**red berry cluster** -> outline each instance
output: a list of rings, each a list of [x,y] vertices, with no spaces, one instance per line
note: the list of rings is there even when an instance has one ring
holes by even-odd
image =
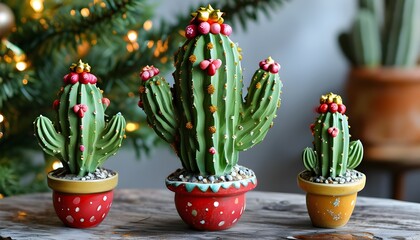
[[[155,76],[159,74],[160,73],[159,69],[153,66],[153,65],[151,66],[147,66],[143,68],[139,75],[140,75],[140,78],[144,81],[146,81]]]
[[[87,113],[88,109],[88,106],[84,104],[78,104],[73,107],[74,114],[75,113],[80,117],[78,118],[83,118],[86,111]]]
[[[265,60],[264,60],[259,63],[260,68],[266,71],[268,71],[274,74],[278,73],[281,67],[280,66],[277,62],[275,62],[270,58]]]
[[[210,33],[214,34],[218,34],[220,33],[224,35],[228,36],[232,33],[232,29],[230,25],[226,24],[220,24],[216,22],[212,23],[206,22],[201,22],[197,24],[191,24],[186,27],[185,31],[185,35],[187,39],[191,39],[195,37],[200,34],[205,35]]]
[[[220,67],[222,63],[223,62],[219,59],[214,59],[216,60],[210,59],[206,60],[204,60],[200,62],[200,69],[205,70],[209,76],[212,76],[216,74],[216,72]]]
[[[72,72],[64,76],[64,80],[63,78],[65,84],[74,84],[78,82],[79,82],[82,84],[96,84],[97,82],[97,77],[94,75],[88,72],[83,72],[79,73],[75,72]]]
[[[317,107],[317,112],[321,114],[321,113],[325,113],[329,112],[334,113],[339,112],[337,113],[345,114],[346,110],[346,106],[343,104],[339,104],[332,102],[334,103],[324,103],[320,104],[318,108]]]

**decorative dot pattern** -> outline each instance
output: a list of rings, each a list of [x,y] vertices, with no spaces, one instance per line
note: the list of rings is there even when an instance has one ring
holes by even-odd
[[[182,203],[182,210],[180,214],[184,221],[198,229],[207,230],[223,230],[232,227],[238,220],[244,212],[245,196],[233,196],[235,197],[216,199],[212,198],[208,198],[209,200],[205,201],[204,198],[185,198],[180,201],[177,198],[176,202]]]
[[[58,216],[62,221],[66,225],[77,228],[87,228],[96,226],[101,223],[108,213],[111,207],[113,198],[113,191],[102,193],[88,194],[78,195],[66,194],[57,192],[53,192],[53,199],[54,207]]]

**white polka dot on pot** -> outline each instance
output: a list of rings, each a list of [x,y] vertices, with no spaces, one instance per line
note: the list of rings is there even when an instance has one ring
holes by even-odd
[[[102,207],[100,204],[97,208],[97,211],[100,211]]]
[[[214,203],[214,207],[218,207],[219,206],[219,202],[215,201]]]
[[[69,223],[73,223],[74,222],[74,218],[70,215],[69,214],[66,218],[66,219]]]
[[[79,204],[80,202],[80,197],[77,197],[73,199],[73,204]]]
[[[197,213],[198,214],[196,210],[192,210],[191,214],[195,217],[196,215],[197,217]]]
[[[75,212],[79,212],[80,210],[79,206],[78,208],[77,206],[75,209]]]
[[[224,225],[225,223],[226,222],[222,221],[220,222],[219,222],[218,226],[220,227]]]

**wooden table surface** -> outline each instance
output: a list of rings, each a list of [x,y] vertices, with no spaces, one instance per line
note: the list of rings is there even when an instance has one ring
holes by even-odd
[[[386,199],[359,197],[352,217],[346,226],[338,229],[323,229],[312,227],[306,209],[304,195],[252,191],[247,194],[247,207],[246,211],[236,226],[228,230],[217,232],[202,232],[189,229],[178,216],[173,203],[173,193],[167,190],[122,189],[116,191],[113,205],[109,214],[102,224],[95,228],[87,229],[74,229],[65,227],[56,216],[52,205],[50,193],[24,195],[0,199],[0,238],[23,239],[176,239],[314,239],[323,236],[319,239],[349,239],[420,239],[420,204]]]

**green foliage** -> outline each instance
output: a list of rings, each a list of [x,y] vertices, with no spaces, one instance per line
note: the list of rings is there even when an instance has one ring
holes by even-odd
[[[380,2],[376,0],[359,0],[359,11],[350,32],[346,33],[342,33],[339,37],[339,42],[344,53],[353,66],[362,67],[394,66],[405,67],[411,67],[416,65],[418,54],[420,35],[420,26],[418,23],[419,10],[418,1],[414,0],[395,0],[391,1],[387,0]],[[383,12],[383,18],[379,15]]]
[[[133,142],[138,156],[149,152],[158,145],[162,143],[148,126],[145,114],[136,107],[137,101],[136,94],[139,67],[148,64],[159,65],[162,72],[167,73],[173,69],[171,61],[183,38],[182,33],[189,20],[189,15],[173,16],[170,21],[156,19],[155,14],[156,1],[148,0],[109,0],[97,1],[71,0],[44,0],[44,11],[35,13],[27,0],[2,0],[14,11],[16,22],[16,30],[9,35],[7,39],[26,54],[27,69],[19,71],[15,68],[16,62],[0,61],[0,112],[10,124],[4,137],[0,139],[0,157],[7,157],[4,153],[12,149],[38,149],[33,133],[32,120],[41,113],[51,118],[54,93],[61,85],[62,76],[67,72],[67,66],[81,59],[90,63],[98,78],[98,86],[105,91],[112,103],[107,110],[111,115],[121,111],[128,122],[138,122],[140,126],[138,130],[126,133],[128,141]],[[209,3],[229,11],[224,18],[231,22],[236,22],[245,28],[250,21],[263,14],[269,17],[269,13],[278,8],[284,0],[214,0]],[[126,37],[129,30],[137,31],[138,37],[132,44]],[[153,27],[147,31],[143,28],[143,24],[150,19],[160,27]],[[9,49],[2,41],[0,57],[4,57]],[[89,11],[89,17],[83,17],[80,11],[86,7]],[[21,171],[13,171],[18,180],[25,174]],[[189,9],[195,9],[201,4],[197,2]],[[161,4],[173,4],[170,0]],[[28,80],[27,85],[23,84],[24,79]],[[16,169],[14,165],[8,167]]]

